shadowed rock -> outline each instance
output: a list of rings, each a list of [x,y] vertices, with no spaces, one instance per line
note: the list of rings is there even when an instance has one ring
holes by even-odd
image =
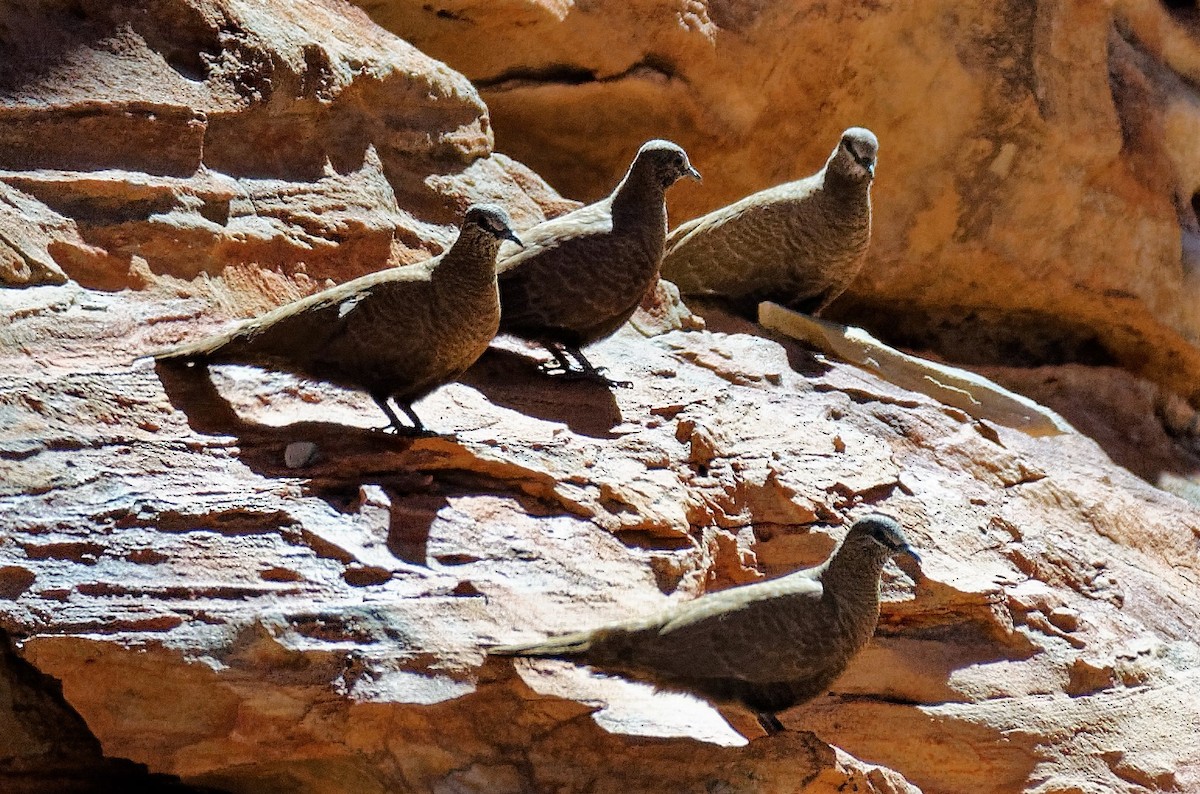
[[[683,176],[700,177],[679,145],[654,139],[641,146],[627,174],[609,197],[538,225],[523,234],[524,249],[504,247],[498,267],[502,309],[500,330],[544,344],[555,358],[546,371],[552,374],[608,380],[584,356],[579,348],[611,335],[629,319],[650,287],[657,281],[666,233],[665,190]]]
[[[848,128],[822,169],[809,177],[764,190],[676,227],[668,236],[663,263],[663,276],[677,284],[683,294],[728,298],[739,311],[751,313],[760,301],[771,300],[799,311],[818,314],[848,287],[861,268],[871,237],[870,186],[873,178],[878,143],[874,134],[863,128]]]
[[[276,309],[260,317],[245,321],[226,332],[150,354],[157,359],[205,363],[237,363],[258,365],[366,391],[382,409],[398,433],[424,432],[424,427],[411,406],[414,401],[463,373],[482,353],[496,333],[500,314],[494,261],[502,238],[520,242],[511,230],[507,213],[493,205],[474,205],[467,212],[458,238],[447,252],[426,261],[369,274]],[[402,424],[387,402],[390,396],[412,421],[411,427]]]
[[[872,637],[878,620],[880,576],[884,563],[898,552],[920,560],[895,520],[882,514],[871,514],[855,522],[841,545],[826,563],[779,578],[724,590],[672,607],[654,616],[553,638],[541,642],[491,648],[493,655],[564,658],[668,689],[694,693],[719,702],[741,703],[754,711],[768,734],[783,729],[774,714],[823,693]]]

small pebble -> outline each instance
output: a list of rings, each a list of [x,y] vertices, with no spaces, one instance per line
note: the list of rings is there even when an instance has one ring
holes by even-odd
[[[315,443],[306,441],[297,441],[289,444],[286,448],[284,456],[285,465],[290,469],[302,468],[312,463],[317,457],[318,448]]]

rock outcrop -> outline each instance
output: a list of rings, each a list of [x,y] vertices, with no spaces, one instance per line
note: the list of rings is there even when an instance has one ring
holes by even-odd
[[[0,22],[0,263],[0,418],[0,627],[11,650],[0,654],[0,789],[96,791],[131,785],[178,791],[479,791],[950,792],[1194,790],[1200,788],[1199,516],[1194,507],[1111,462],[1189,494],[1195,414],[1167,389],[1119,369],[996,367],[991,377],[1039,397],[1106,445],[1072,431],[1038,437],[986,421],[725,315],[708,313],[708,329],[644,335],[627,326],[597,352],[635,386],[615,393],[590,383],[547,383],[529,346],[503,339],[462,379],[426,399],[458,439],[402,439],[380,432],[368,397],[240,366],[161,372],[133,356],[334,282],[441,250],[462,207],[481,198],[506,204],[520,226],[570,206],[523,166],[493,151],[488,113],[467,80],[373,26],[362,12],[337,1],[108,3],[25,3]],[[852,517],[875,508],[898,516],[926,560],[922,579],[888,568],[879,634],[828,696],[781,715],[790,732],[748,743],[706,704],[550,662],[486,661],[482,646],[606,621],[820,561]],[[706,13],[724,31],[754,31],[781,24],[781,5],[711,2]],[[961,43],[961,60],[982,76],[1007,45],[999,10]],[[1068,244],[1045,226],[992,226],[1014,236],[1012,259],[1042,268],[1042,247]],[[576,81],[596,99],[627,80],[665,102],[661,61],[636,62],[630,77]],[[516,21],[592,19],[588,6],[499,3]],[[845,51],[851,38],[800,36],[824,17],[797,12],[787,50]],[[1137,298],[1173,329],[1182,293],[1164,275]],[[909,12],[888,5],[844,14],[854,30],[886,30]],[[481,48],[465,3],[428,14],[468,32],[460,47]],[[630,48],[658,35],[646,10],[632,3],[604,25],[647,23]],[[682,308],[664,303],[639,327],[697,327]],[[901,175],[903,130],[939,142],[914,116],[884,143]],[[847,71],[829,105],[858,112],[860,78]],[[893,288],[906,283],[895,240],[876,252]],[[958,171],[913,183],[914,194],[950,201],[931,184],[966,185]],[[931,57],[928,85],[972,83]],[[930,261],[978,243],[944,234]],[[999,318],[1014,308],[990,285],[978,292]],[[940,209],[905,233],[929,243]],[[514,110],[497,83],[484,88],[502,117]],[[581,198],[613,181],[599,168],[586,189],[563,185]],[[560,85],[561,116],[578,118],[582,106]],[[721,112],[750,120],[755,109],[734,96]],[[1160,228],[1153,191],[1144,191],[1146,228]],[[882,39],[861,38],[857,52],[883,60]],[[685,46],[695,32],[684,24],[661,40]],[[799,153],[809,124],[782,127]],[[1118,412],[1138,434],[1103,433]],[[1052,26],[1059,47],[1087,39]],[[1095,25],[1110,12],[1069,6]],[[1068,190],[1054,206],[1092,207]],[[717,178],[718,195],[749,187]],[[1118,234],[1097,256],[1134,242]],[[1145,329],[1126,311],[1130,339]],[[1065,281],[1045,289],[1066,301]]]
[[[1200,784],[1195,722],[1200,521],[1192,507],[1111,464],[1094,443],[1074,433],[1038,438],[982,421],[714,315],[719,331],[673,332],[649,340],[628,330],[603,344],[603,354],[635,379],[635,388],[615,394],[585,383],[548,388],[521,348],[496,349],[467,378],[429,398],[440,416],[455,417],[458,441],[396,439],[371,429],[375,412],[365,397],[237,367],[165,380],[114,355],[123,315],[153,329],[176,325],[184,299],[142,300],[62,286],[8,294],[5,310],[28,352],[6,344],[3,455],[5,516],[3,626],[18,637],[21,657],[62,682],[64,696],[112,754],[215,788],[323,791],[350,781],[363,790],[647,789],[656,780],[682,790],[721,780],[731,789],[832,791],[851,778],[868,791],[904,791],[904,779],[926,791],[1189,789]],[[827,699],[782,715],[792,733],[738,748],[741,741],[710,708],[562,666],[485,663],[481,645],[618,618],[698,593],[811,564],[828,552],[845,515],[861,503],[899,515],[926,557],[925,580],[889,576],[880,635]],[[288,469],[284,449],[297,440],[317,445],[313,463]],[[79,358],[43,370],[66,332]]]
[[[375,26],[363,13],[336,2],[105,3],[40,0],[9,12],[0,31],[0,216],[7,230],[0,242],[0,279],[11,285],[76,283],[93,290],[160,290],[195,295],[218,307],[213,319],[259,312],[333,282],[436,254],[450,242],[469,203],[500,200],[522,227],[544,219],[543,210],[571,207],[524,167],[493,151],[487,110],[466,79]]]
[[[380,23],[472,78],[490,108],[499,148],[530,165],[571,198],[589,199],[622,169],[622,153],[649,137],[666,136],[686,147],[706,182],[677,189],[669,202],[676,223],[818,168],[839,131],[855,123],[877,132],[883,154],[874,190],[875,232],[864,271],[830,314],[865,325],[891,341],[935,350],[960,362],[1011,365],[1075,363],[1122,366],[1200,405],[1200,278],[1197,271],[1200,106],[1194,86],[1200,73],[1200,18],[1192,4],[1137,0],[1089,4],[1067,0],[840,4],[706,0],[694,2],[529,0],[483,4],[469,0],[358,0]]]

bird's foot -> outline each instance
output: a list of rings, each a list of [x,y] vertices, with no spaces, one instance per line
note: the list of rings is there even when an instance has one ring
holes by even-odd
[[[456,436],[452,434],[442,433],[422,427],[416,427],[405,425],[388,424],[373,429],[377,432],[402,438],[419,439],[439,439],[452,441],[456,440]]]
[[[615,380],[608,377],[606,368],[601,367],[589,369],[579,369],[562,366],[556,362],[547,362],[539,366],[539,371],[547,376],[565,380],[586,381],[600,384],[610,388],[632,388],[632,381]]]

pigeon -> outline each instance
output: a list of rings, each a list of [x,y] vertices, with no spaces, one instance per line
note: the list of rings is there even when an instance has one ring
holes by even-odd
[[[692,693],[720,703],[739,703],[751,709],[768,735],[784,729],[775,714],[825,692],[874,634],[879,614],[880,577],[883,566],[894,554],[906,554],[921,563],[896,519],[876,512],[855,521],[837,550],[824,564],[781,577],[715,592],[671,607],[655,615],[526,644],[491,647],[491,655],[560,658],[591,666],[602,672],[650,683],[662,689]]]
[[[683,176],[701,179],[682,148],[665,140],[651,140],[641,147],[623,180],[607,198],[537,225],[521,234],[525,247],[503,246],[498,264],[501,304],[500,331],[541,343],[552,355],[555,363],[543,368],[548,374],[598,380],[610,385],[630,385],[609,379],[582,354],[582,347],[611,335],[629,319],[648,290],[657,283],[666,232],[665,190]]]
[[[460,375],[482,355],[497,332],[500,314],[495,258],[503,239],[520,244],[506,212],[496,205],[480,204],[468,208],[457,239],[445,253],[424,261],[369,274],[277,308],[260,317],[244,321],[225,332],[149,354],[160,361],[251,364],[294,373],[304,377],[366,391],[385,413],[392,428],[399,434],[421,434],[426,432],[411,403]],[[388,404],[389,397],[409,417],[412,426],[404,425]]]
[[[818,315],[850,285],[862,266],[870,242],[871,230],[870,188],[874,177],[878,140],[867,128],[847,128],[823,168],[809,177],[766,189],[676,227],[668,236],[662,269],[663,277],[675,283],[684,295],[722,298],[738,311],[752,317],[760,301],[774,301],[794,310]]]

